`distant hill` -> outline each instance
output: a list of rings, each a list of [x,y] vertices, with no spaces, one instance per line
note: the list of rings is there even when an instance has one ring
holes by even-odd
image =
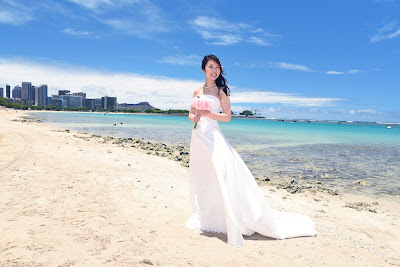
[[[155,110],[156,108],[152,106],[147,102],[141,102],[137,104],[131,104],[123,103],[119,104],[119,109],[134,109],[142,111],[149,109],[151,109]]]

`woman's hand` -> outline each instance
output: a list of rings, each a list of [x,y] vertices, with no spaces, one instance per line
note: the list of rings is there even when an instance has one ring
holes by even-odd
[[[199,122],[201,117],[199,114],[195,114],[193,118],[194,123],[195,122]]]
[[[211,113],[210,111],[206,110],[197,110],[197,115],[208,117]]]

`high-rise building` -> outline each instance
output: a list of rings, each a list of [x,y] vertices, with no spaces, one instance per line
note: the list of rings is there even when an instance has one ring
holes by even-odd
[[[60,97],[61,99],[66,101],[68,109],[69,108],[81,108],[82,106],[82,96],[79,96],[71,94],[67,94],[65,95],[61,95]]]
[[[102,103],[102,98],[95,98],[94,101],[94,107],[96,110],[101,109],[103,108]]]
[[[21,98],[24,103],[28,105],[34,105],[35,101],[34,96],[34,88],[30,82],[22,82],[22,93]]]
[[[67,104],[65,100],[60,99],[56,99],[52,98],[52,101],[51,99],[50,105],[60,108],[67,107]]]
[[[12,98],[16,100],[21,100],[22,98],[22,87],[17,85],[17,87],[16,85],[12,91]]]
[[[47,85],[40,85],[39,87],[35,87],[35,106],[39,106],[44,107],[47,105],[47,92],[48,90]]]
[[[86,93],[82,92],[77,92],[79,93],[73,93],[73,95],[77,96],[81,96],[82,98],[82,107],[85,105]]]
[[[102,97],[102,105],[103,109],[114,110],[112,109],[117,109],[117,97],[112,97],[104,96],[106,97]]]
[[[91,109],[95,109],[95,99],[85,99],[84,103],[86,104],[84,106],[87,108]]]
[[[69,94],[71,92],[68,90],[59,90],[58,96],[59,95],[60,96]]]
[[[0,97],[4,97],[4,88],[2,87],[0,87]]]
[[[58,108],[67,107],[66,101],[61,99],[62,98],[58,95],[52,95],[51,100],[49,103],[51,106],[60,107]],[[64,106],[63,104],[64,102]]]
[[[9,98],[10,98],[10,85],[6,85],[6,97]]]

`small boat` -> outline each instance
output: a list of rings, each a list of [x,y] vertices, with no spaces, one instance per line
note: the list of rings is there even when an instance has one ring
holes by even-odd
[[[387,129],[391,129],[391,126],[389,125],[388,124]]]

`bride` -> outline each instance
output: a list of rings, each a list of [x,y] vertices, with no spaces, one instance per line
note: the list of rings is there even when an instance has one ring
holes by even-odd
[[[223,68],[218,58],[213,55],[206,55],[202,62],[202,69],[206,78],[204,86],[196,89],[193,96],[206,99],[211,102],[211,110],[197,110],[191,107],[188,119],[199,124],[192,132],[190,152],[190,191],[193,213],[186,223],[187,228],[210,232],[227,233],[228,244],[234,247],[241,247],[244,243],[243,235],[250,236],[256,232],[267,237],[282,239],[301,236],[316,236],[315,224],[309,217],[299,214],[277,211],[271,208],[265,200],[262,192],[258,186],[249,170],[241,158],[228,142],[219,128],[218,121],[227,122],[231,121],[230,91],[223,76]]]

